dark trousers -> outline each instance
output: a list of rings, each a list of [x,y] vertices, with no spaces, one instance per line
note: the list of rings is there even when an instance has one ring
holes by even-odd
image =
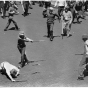
[[[3,12],[3,16],[5,19],[6,13],[6,6],[5,3],[2,10],[4,10],[1,12]]]
[[[51,3],[49,2],[45,2],[45,8],[48,9],[46,8],[50,7]]]
[[[72,22],[74,22],[75,17],[76,19],[76,14],[74,9],[72,8],[70,8],[70,10],[72,13],[73,18]]]
[[[25,51],[26,47],[21,48],[20,46],[17,46],[18,49],[21,54],[21,66],[23,67],[24,66],[27,61],[28,63],[28,61]]]
[[[50,33],[54,31],[53,30],[54,23],[47,23],[47,31],[48,37],[50,37]]]
[[[26,16],[28,14],[29,4],[30,3],[23,3],[24,9],[24,15]]]
[[[7,1],[5,1],[5,5],[4,3],[2,10],[3,16],[4,19],[6,15],[6,12],[9,8],[9,2]]]
[[[62,13],[64,9],[64,6],[59,6],[58,9],[58,14],[61,18]]]
[[[80,62],[78,71],[79,75],[79,76],[84,77],[84,74],[83,73],[85,69],[85,66],[83,66],[88,64],[88,55],[83,55],[82,60]]]
[[[9,26],[11,23],[12,21],[15,26],[18,31],[18,27],[16,22],[11,18],[9,18],[8,21],[7,25],[5,29],[7,30]]]

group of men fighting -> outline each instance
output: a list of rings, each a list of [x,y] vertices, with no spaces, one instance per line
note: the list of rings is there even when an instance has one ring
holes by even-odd
[[[80,17],[84,19],[85,17],[84,13],[82,12],[84,12],[88,9],[85,8],[84,10],[83,7],[84,5],[85,7],[84,3],[78,2],[65,2],[65,4],[60,4],[60,1],[59,3],[58,10],[59,11],[55,12],[55,7],[49,2],[42,2],[42,5],[44,5],[43,17],[46,18],[47,18],[47,37],[50,37],[51,34],[53,34],[53,29],[55,18],[56,16],[60,22],[61,19],[62,21],[62,31],[61,35],[65,35],[68,37],[72,34],[70,32],[72,23],[74,23],[74,19],[77,18],[77,22],[80,23],[79,19]],[[17,47],[19,51],[21,54],[21,60],[20,64],[22,64],[18,67],[14,66],[8,62],[6,61],[1,63],[0,67],[0,71],[2,72],[5,71],[5,72],[13,82],[16,81],[12,78],[15,77],[19,76],[20,69],[30,62],[27,58],[25,50],[26,48],[25,42],[33,42],[33,40],[26,37],[23,31],[22,30],[19,34]],[[14,20],[13,18],[15,14],[20,13],[18,12],[17,11],[18,7],[15,3],[14,5],[14,2],[10,2],[8,18],[8,22],[5,29],[3,30],[6,31],[7,31],[10,24],[12,22],[14,23],[16,30],[20,30],[17,24]],[[28,13],[29,5],[32,5],[28,3],[30,2],[28,1],[24,1],[22,2],[21,2],[24,13],[23,14],[24,17],[28,15]],[[4,16],[3,18],[5,18],[5,13],[4,13],[3,17]],[[3,11],[7,8],[5,6]],[[64,30],[66,30],[66,35],[64,32]],[[79,77],[79,79],[81,78],[82,80],[82,77]],[[5,3],[7,3],[6,1]],[[41,6],[40,4],[39,6]],[[32,6],[31,7],[32,9]]]

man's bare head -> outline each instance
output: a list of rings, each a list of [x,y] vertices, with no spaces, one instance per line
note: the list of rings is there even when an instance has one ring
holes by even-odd
[[[17,76],[17,71],[14,69],[13,68],[10,72],[10,73],[12,76],[12,77],[16,78]]]

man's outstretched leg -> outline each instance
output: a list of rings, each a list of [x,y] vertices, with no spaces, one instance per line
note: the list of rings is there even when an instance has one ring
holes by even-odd
[[[85,69],[84,65],[86,64],[86,59],[87,59],[86,55],[83,55],[83,57],[81,61],[80,62],[78,71],[79,77],[78,75],[78,80],[84,80],[84,74],[83,73]]]
[[[19,30],[17,23],[13,20],[12,21],[16,28],[16,30]]]
[[[9,26],[11,23],[12,19],[8,19],[8,21],[5,29],[3,30],[6,31],[7,31]]]

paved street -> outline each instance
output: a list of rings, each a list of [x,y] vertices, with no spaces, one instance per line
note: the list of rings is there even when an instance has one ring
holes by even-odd
[[[17,79],[16,77],[16,80],[22,80],[25,82],[18,82],[14,83],[7,79],[5,75],[0,74],[0,86],[9,87],[7,86],[13,87],[17,86],[22,87],[27,86],[25,87],[38,86],[44,87],[47,86],[72,86],[88,86],[88,77],[85,78],[85,80],[79,81],[77,80],[78,74],[78,72],[77,72],[80,61],[82,59],[82,55],[76,55],[78,54],[82,54],[84,50],[83,42],[82,39],[81,40],[83,34],[88,33],[88,19],[84,20],[80,19],[82,21],[81,24],[72,24],[72,28],[71,32],[73,33],[71,37],[67,38],[68,37],[64,37],[63,40],[60,36],[59,38],[58,35],[61,35],[61,22],[60,24],[58,20],[55,21],[54,30],[54,35],[56,36],[52,42],[46,37],[44,36],[47,34],[46,19],[47,18],[43,18],[42,14],[43,8],[38,6],[37,4],[33,6],[33,9],[29,9],[29,16],[25,17],[22,16],[23,11],[22,10],[21,6],[19,6],[19,15],[15,15],[15,17],[14,17],[19,27],[25,32],[26,36],[34,40],[44,40],[46,41],[30,43],[30,42],[25,44],[27,44],[26,50],[27,56],[30,61],[34,61],[35,62],[31,63],[23,68],[22,67],[20,75]],[[4,29],[6,25],[8,18],[4,19],[0,18],[0,60],[1,58],[0,63],[4,61],[7,61],[14,65],[18,66],[18,62],[20,61],[21,57],[19,52],[17,48],[17,40],[19,32],[20,31],[13,30],[5,31],[4,33]],[[15,25],[11,24],[9,28],[11,28]]]

